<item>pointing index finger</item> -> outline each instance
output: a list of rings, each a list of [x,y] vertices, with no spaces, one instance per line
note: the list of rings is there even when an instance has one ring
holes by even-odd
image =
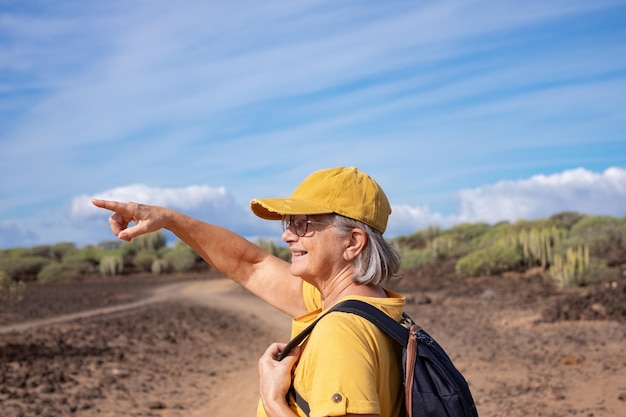
[[[120,202],[108,200],[98,199],[94,198],[93,200],[92,198],[92,204],[98,207],[116,212],[119,212],[124,210],[126,206],[126,204]]]

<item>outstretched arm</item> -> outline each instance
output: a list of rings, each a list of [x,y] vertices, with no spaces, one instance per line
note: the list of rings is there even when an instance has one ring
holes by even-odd
[[[167,208],[134,203],[125,203],[95,199],[91,202],[96,206],[113,212],[109,220],[112,231],[121,240],[129,241],[138,236],[162,229],[169,230],[186,243],[208,263],[223,274],[270,304],[293,317],[306,313],[306,309],[301,292],[302,280],[290,274],[288,263],[268,253],[239,235],[229,230],[191,217]],[[136,225],[130,226],[133,221]]]

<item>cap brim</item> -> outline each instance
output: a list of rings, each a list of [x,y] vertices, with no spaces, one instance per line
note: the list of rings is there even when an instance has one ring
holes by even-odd
[[[269,220],[281,220],[284,215],[307,215],[326,214],[333,213],[332,209],[307,201],[288,198],[264,198],[262,199],[253,199],[250,203],[251,208],[255,215],[261,218]]]

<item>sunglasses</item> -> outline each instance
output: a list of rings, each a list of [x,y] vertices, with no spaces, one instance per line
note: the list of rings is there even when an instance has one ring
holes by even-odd
[[[283,232],[291,228],[294,233],[299,237],[305,236],[308,230],[309,224],[325,224],[329,226],[332,225],[327,222],[315,221],[309,220],[307,215],[299,215],[297,216],[285,216],[281,221],[282,228]]]

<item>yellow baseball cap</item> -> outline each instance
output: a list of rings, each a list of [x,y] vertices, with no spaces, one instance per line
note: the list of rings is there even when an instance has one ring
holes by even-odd
[[[362,222],[383,233],[386,229],[388,218],[391,213],[391,207],[387,198],[381,187],[370,176],[354,167],[338,167],[316,171],[303,180],[289,198],[269,198],[253,199],[250,203],[251,209],[258,217],[269,220],[279,220],[286,215],[311,215],[336,213]]]

